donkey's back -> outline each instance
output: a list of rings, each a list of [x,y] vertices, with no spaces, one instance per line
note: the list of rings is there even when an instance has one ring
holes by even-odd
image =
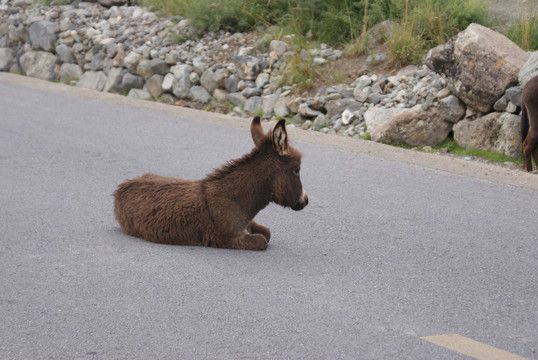
[[[187,180],[148,173],[120,184],[114,194],[114,208],[115,216],[123,231],[129,235],[143,238],[149,241],[166,244],[207,245],[203,243],[209,230],[208,215],[200,182]],[[207,224],[206,228],[200,226],[200,222]]]

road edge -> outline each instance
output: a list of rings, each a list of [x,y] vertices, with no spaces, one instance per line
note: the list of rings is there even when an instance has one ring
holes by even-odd
[[[329,135],[313,131],[306,131],[290,127],[288,131],[292,134],[292,139],[296,141],[354,154],[358,154],[384,160],[404,163],[436,172],[468,177],[487,182],[534,191],[538,191],[538,175],[515,169],[511,169],[498,165],[473,161],[467,161],[462,158],[410,150],[365,140],[356,139],[335,135]],[[81,97],[101,101],[135,107],[153,111],[163,112],[200,121],[206,121],[236,128],[249,129],[251,120],[226,115],[150,101],[141,100],[117,94],[97,91],[5,72],[0,72],[0,81],[14,85],[71,96]]]

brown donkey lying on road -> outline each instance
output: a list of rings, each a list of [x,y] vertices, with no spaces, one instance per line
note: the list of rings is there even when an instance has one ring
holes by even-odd
[[[522,92],[521,131],[522,149],[525,165],[527,171],[532,171],[532,164],[531,155],[533,156],[536,164],[538,167],[538,76],[534,76],[524,87]]]
[[[260,123],[260,117],[255,117],[251,124],[251,135],[255,145],[252,151],[241,158],[234,160],[200,180],[193,181],[151,174],[146,174],[120,184],[114,195],[114,208],[115,216],[123,231],[129,235],[143,238],[156,243],[256,250],[266,250],[271,235],[269,229],[253,221],[257,213],[271,202],[297,210],[303,209],[308,203],[308,198],[303,188],[300,177],[301,153],[289,145],[284,120],[280,120],[272,130],[265,134]]]

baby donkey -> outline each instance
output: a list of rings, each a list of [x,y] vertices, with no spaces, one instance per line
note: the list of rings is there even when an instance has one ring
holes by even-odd
[[[143,238],[155,243],[255,250],[265,250],[271,237],[270,229],[253,221],[254,217],[271,202],[297,210],[303,209],[308,203],[308,197],[303,188],[300,177],[301,153],[289,145],[287,133],[284,120],[280,120],[272,130],[264,134],[259,117],[255,117],[251,124],[251,135],[255,145],[251,152],[238,159],[233,160],[202,179],[195,181],[152,174],[146,174],[120,184],[114,194],[114,208],[115,216],[123,231],[129,235]]]

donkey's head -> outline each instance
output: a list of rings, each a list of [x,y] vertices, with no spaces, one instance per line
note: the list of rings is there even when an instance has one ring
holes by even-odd
[[[265,134],[262,128],[259,117],[255,117],[251,124],[251,132],[252,138],[256,146],[263,155],[263,161],[266,162],[266,171],[270,173],[271,179],[271,201],[283,206],[292,208],[294,210],[302,210],[308,203],[308,197],[302,185],[300,177],[301,157],[301,153],[289,145],[287,132],[285,126],[285,120],[281,119],[272,130]]]

